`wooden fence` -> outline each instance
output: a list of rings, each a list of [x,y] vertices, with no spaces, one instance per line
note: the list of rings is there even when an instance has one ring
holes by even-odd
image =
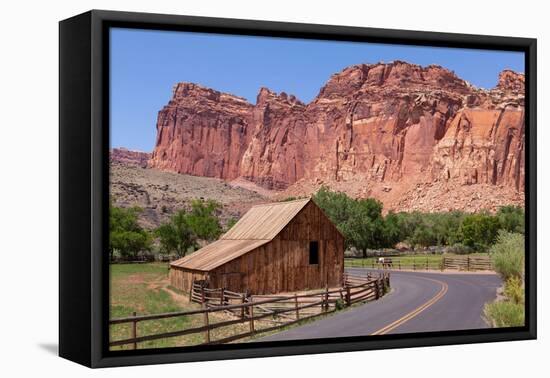
[[[390,273],[383,272],[377,276],[365,275],[345,274],[343,287],[336,289],[325,288],[324,290],[311,293],[288,295],[247,295],[222,289],[209,289],[203,286],[197,286],[198,291],[194,289],[190,294],[192,301],[196,301],[199,294],[203,309],[161,314],[135,316],[109,320],[109,325],[126,324],[131,324],[131,338],[109,341],[109,347],[130,345],[137,350],[138,343],[174,337],[196,334],[203,334],[203,344],[221,344],[264,333],[343,308],[361,302],[378,299],[386,293],[390,284]],[[138,323],[163,319],[182,317],[193,315],[202,316],[202,325],[195,327],[176,331],[145,335],[138,335]],[[236,329],[234,334],[220,338],[214,338],[212,334],[214,330],[239,324],[247,325],[246,330]],[[228,320],[220,320],[213,317],[214,313],[222,313],[231,315]]]
[[[444,269],[461,270],[470,271],[489,270],[493,270],[491,259],[487,256],[462,256],[458,257],[444,257],[443,262]]]
[[[487,256],[457,256],[449,257],[445,256],[439,261],[427,258],[426,259],[420,258],[412,261],[408,260],[404,261],[392,258],[391,264],[383,264],[371,259],[370,261],[363,259],[346,259],[345,266],[355,268],[367,268],[385,270],[438,270],[442,271],[447,269],[452,270],[478,271],[481,270],[493,270],[491,259]]]
[[[443,270],[443,261],[432,261],[434,260],[420,258],[412,261],[408,260],[403,261],[399,259],[392,258],[392,264],[384,264],[372,259],[369,261],[365,259],[358,259],[345,259],[345,267],[360,268],[366,268],[388,270]]]

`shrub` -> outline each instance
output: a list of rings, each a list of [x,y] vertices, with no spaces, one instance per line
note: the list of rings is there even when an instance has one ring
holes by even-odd
[[[512,233],[501,230],[498,235],[496,243],[491,247],[490,252],[491,258],[496,271],[505,279],[504,295],[508,298],[504,301],[498,301],[485,305],[485,314],[490,319],[495,327],[503,327],[520,326],[524,325],[525,311],[525,296],[523,280],[524,274],[524,262],[525,248],[524,235],[517,233]]]
[[[335,308],[336,310],[340,310],[344,308],[345,306],[345,305],[344,301],[340,298],[336,300],[335,304]]]
[[[515,303],[511,301],[500,301],[486,304],[484,309],[485,315],[491,320],[493,327],[508,327],[523,326],[525,323],[524,305]]]
[[[511,233],[504,231],[500,231],[496,243],[490,248],[490,254],[495,270],[507,281],[514,276],[523,280],[524,272],[525,243],[523,234]]]
[[[504,292],[505,296],[514,303],[524,305],[525,301],[525,292],[523,282],[520,277],[512,277],[506,282]]]
[[[281,200],[279,201],[281,202],[285,202],[294,201],[298,199],[298,198],[294,196],[290,196],[285,198]]]

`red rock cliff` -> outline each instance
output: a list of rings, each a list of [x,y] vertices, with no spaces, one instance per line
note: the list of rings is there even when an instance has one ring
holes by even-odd
[[[476,89],[447,69],[434,65],[426,67],[396,61],[388,64],[357,65],[349,67],[331,77],[313,101],[307,105],[284,93],[276,94],[265,88],[260,89],[255,106],[241,98],[188,83],[180,83],[175,87],[172,99],[159,113],[157,125],[157,141],[149,166],[188,174],[232,179],[240,177],[270,189],[286,190],[295,194],[311,192],[316,184],[324,183],[360,196],[373,195],[398,206],[400,200],[416,186],[437,183],[449,183],[448,187],[482,184],[520,192],[524,187],[524,76],[508,70],[501,73],[497,86],[491,91]]]

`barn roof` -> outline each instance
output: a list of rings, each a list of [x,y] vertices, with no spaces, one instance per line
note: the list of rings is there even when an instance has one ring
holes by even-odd
[[[210,271],[273,240],[283,229],[312,199],[307,199],[258,205],[254,206],[226,233],[217,241],[208,245],[193,253],[171,263],[171,266],[180,267],[193,270]]]

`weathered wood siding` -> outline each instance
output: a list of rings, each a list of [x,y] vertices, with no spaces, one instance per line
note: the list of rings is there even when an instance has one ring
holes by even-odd
[[[170,284],[175,287],[188,293],[191,289],[191,286],[194,280],[202,280],[206,278],[206,273],[178,268],[171,267],[169,273]]]
[[[339,286],[343,278],[343,269],[344,241],[342,236],[324,214],[314,203],[310,202],[272,241],[246,254],[223,265],[210,272],[210,287],[224,287],[232,291],[243,292],[248,290],[253,294],[267,294],[308,289],[321,288],[325,286]],[[309,265],[309,241],[319,241],[319,264]]]

